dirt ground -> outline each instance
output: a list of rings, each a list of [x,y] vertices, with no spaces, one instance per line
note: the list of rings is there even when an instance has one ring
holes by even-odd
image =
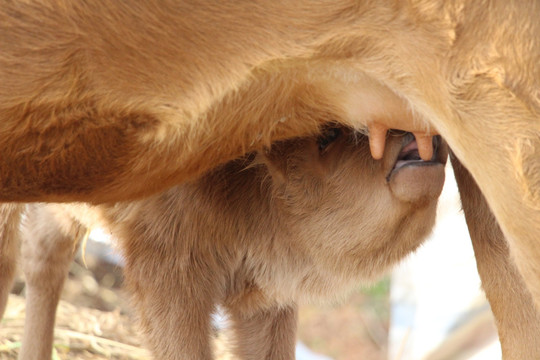
[[[63,292],[62,299],[58,312],[53,359],[95,360],[102,359],[119,359],[134,360],[151,358],[138,331],[127,295],[121,289],[122,276],[120,268],[87,255],[85,258],[88,269],[79,260],[73,264]],[[386,352],[389,312],[388,281],[385,280],[370,288],[360,289],[340,305],[326,306],[301,306],[299,317],[299,339],[312,350],[338,360],[366,359],[375,360],[382,360],[386,358]],[[23,330],[24,314],[24,283],[20,275],[15,285],[9,300],[8,308],[0,326],[0,359],[16,359]],[[231,358],[227,354],[222,335],[217,334],[216,353],[220,360],[225,360]]]

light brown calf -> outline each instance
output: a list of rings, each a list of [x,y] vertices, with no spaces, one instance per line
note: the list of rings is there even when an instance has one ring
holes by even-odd
[[[538,1],[481,0],[477,1],[415,0],[265,1],[244,0],[225,2],[173,0],[124,2],[100,0],[81,2],[46,0],[36,3],[29,1],[6,1],[0,9],[0,199],[6,201],[115,201],[150,194],[201,174],[208,169],[280,139],[314,134],[321,123],[310,117],[296,117],[273,105],[280,95],[269,96],[262,85],[268,76],[284,84],[283,93],[294,95],[296,86],[308,87],[314,99],[340,118],[341,123],[358,129],[370,124],[373,131],[374,154],[380,154],[381,134],[388,125],[420,133],[439,131],[471,174],[507,239],[510,255],[536,303],[540,305],[540,101],[540,22],[536,19],[540,9]],[[252,104],[237,115],[222,119],[214,110],[224,102],[232,102],[247,91],[253,95]],[[405,117],[374,116],[394,101],[395,94],[411,110]],[[498,225],[485,218],[471,217],[469,223],[488,224],[496,230]],[[510,305],[505,313],[520,312],[520,307]]]
[[[141,201],[91,208],[81,205],[29,205],[24,223],[23,266],[28,282],[27,317],[21,359],[44,359],[50,355],[54,310],[73,251],[73,241],[67,240],[81,232],[80,223],[93,224],[99,215],[118,239],[126,260],[125,277],[155,359],[211,359],[211,313],[221,304],[230,315],[235,336],[234,353],[240,359],[294,359],[297,304],[339,298],[362,281],[371,281],[399,260],[416,249],[430,231],[435,219],[436,202],[443,186],[447,147],[436,138],[433,162],[420,161],[413,134],[403,132],[390,136],[383,161],[376,161],[370,156],[368,138],[343,127],[327,127],[321,136],[295,139],[276,143],[269,150],[251,154],[221,166],[201,178]]]

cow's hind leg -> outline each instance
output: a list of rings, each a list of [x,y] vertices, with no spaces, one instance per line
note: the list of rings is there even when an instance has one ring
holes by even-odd
[[[462,205],[470,232],[482,285],[490,304],[495,317],[503,352],[504,359],[540,359],[540,316],[536,310],[532,297],[510,255],[509,246],[482,193],[469,173],[456,158],[452,156],[452,162],[462,201]]]

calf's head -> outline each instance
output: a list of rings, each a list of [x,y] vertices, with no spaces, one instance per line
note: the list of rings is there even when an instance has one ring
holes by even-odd
[[[433,158],[429,161],[421,160],[413,134],[400,131],[390,131],[382,160],[374,160],[370,154],[368,137],[347,128],[336,126],[327,126],[320,136],[286,141],[275,144],[263,155],[272,181],[270,185],[274,201],[284,214],[284,221],[296,240],[320,259],[331,262],[330,269],[341,269],[343,263],[352,272],[365,278],[372,278],[417,247],[431,230],[435,220],[437,200],[444,183],[444,166],[447,156],[447,146],[438,136],[433,139]]]

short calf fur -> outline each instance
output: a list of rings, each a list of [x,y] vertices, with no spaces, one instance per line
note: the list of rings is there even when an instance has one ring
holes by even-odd
[[[101,206],[48,204],[27,205],[23,228],[23,265],[28,281],[28,314],[21,359],[43,359],[50,356],[55,307],[72,255],[72,238],[80,236],[85,226],[106,225],[117,238],[126,261],[125,278],[149,346],[156,359],[212,359],[211,333],[211,315],[220,304],[231,318],[234,355],[241,359],[294,359],[297,305],[309,301],[332,300],[349,291],[361,281],[371,281],[420,245],[433,226],[437,200],[444,181],[445,145],[437,138],[434,144],[435,156],[428,162],[420,160],[412,134],[400,133],[389,137],[383,160],[377,161],[370,156],[368,138],[347,128],[329,126],[318,135],[278,142],[268,148],[222,165],[200,178],[144,200]]]

